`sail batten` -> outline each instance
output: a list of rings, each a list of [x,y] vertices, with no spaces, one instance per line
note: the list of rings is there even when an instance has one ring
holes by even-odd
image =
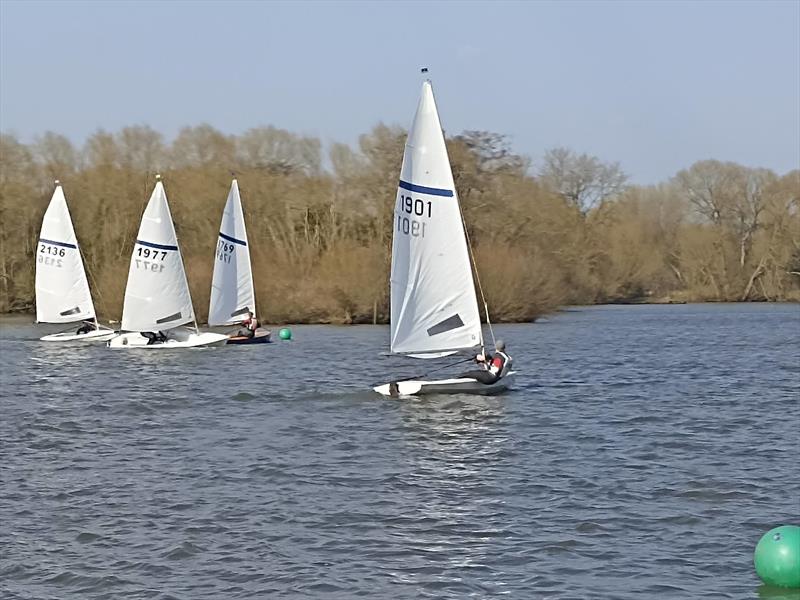
[[[474,348],[482,344],[481,327],[466,238],[443,133],[430,82],[425,81],[415,116],[408,136],[399,180],[394,213],[391,284],[391,351],[395,353],[431,357],[449,352]]]
[[[121,327],[126,331],[165,331],[194,321],[195,317],[184,267],[163,183],[158,180],[144,212],[132,254],[125,294]]]
[[[256,315],[255,297],[249,248],[238,182],[234,178],[229,192],[223,214],[216,251],[209,308],[209,316],[208,321],[210,325],[229,325],[242,322],[248,311]]]
[[[82,258],[66,201],[61,185],[57,185],[44,216],[36,253],[36,271],[35,282],[37,322],[67,323],[96,317],[95,311]]]

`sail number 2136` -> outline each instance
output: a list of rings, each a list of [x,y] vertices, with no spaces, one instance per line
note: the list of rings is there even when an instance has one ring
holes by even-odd
[[[413,198],[410,196],[401,195],[399,203],[399,211],[411,215],[430,218],[432,215],[432,203],[418,198]],[[398,214],[397,217],[397,231],[407,235],[411,235],[415,237],[424,237],[426,230],[426,223],[421,221]]]

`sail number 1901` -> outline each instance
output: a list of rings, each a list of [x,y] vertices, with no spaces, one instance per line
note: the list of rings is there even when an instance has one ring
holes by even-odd
[[[431,218],[432,214],[432,203],[418,198],[415,199],[410,196],[401,195],[399,203],[399,208],[398,212],[403,212],[414,216]],[[425,237],[427,223],[399,214],[397,216],[397,231],[407,235],[411,235],[415,237]]]
[[[401,202],[400,209],[404,212],[415,215],[431,217],[432,205],[431,201],[426,202],[418,198],[414,199],[410,196],[405,196],[401,195]]]

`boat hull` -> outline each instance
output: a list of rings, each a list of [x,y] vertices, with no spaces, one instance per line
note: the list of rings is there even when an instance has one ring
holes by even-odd
[[[177,330],[171,330],[167,332],[167,341],[161,342],[149,343],[149,339],[138,332],[131,332],[120,334],[108,341],[108,346],[112,348],[125,349],[137,349],[150,350],[218,346],[224,345],[229,338],[224,334],[209,332],[198,332],[182,329]]]
[[[90,342],[107,341],[118,335],[118,332],[108,329],[98,329],[86,333],[80,334],[71,331],[58,333],[44,336],[40,338],[40,341],[51,342],[75,342],[79,343],[86,342]]]
[[[493,384],[483,384],[472,378],[455,378],[440,380],[410,380],[397,382],[397,389],[395,393],[391,388],[389,383],[372,388],[382,395],[395,397],[400,396],[444,395],[455,394],[480,395],[495,395],[505,392],[513,385],[515,373],[513,371]]]
[[[243,345],[262,344],[271,342],[271,331],[256,331],[255,335],[252,337],[234,335],[229,337],[226,343],[230,345]]]

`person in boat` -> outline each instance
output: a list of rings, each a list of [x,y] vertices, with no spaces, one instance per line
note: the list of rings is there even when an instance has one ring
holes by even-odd
[[[161,331],[157,332],[141,332],[141,336],[142,335],[148,338],[147,345],[152,345],[158,343],[163,343],[167,341],[167,336]]]
[[[83,321],[82,325],[78,329],[76,333],[77,335],[81,335],[86,334],[96,329],[95,323],[88,321]]]
[[[511,370],[512,362],[512,358],[506,352],[505,342],[502,340],[497,340],[495,344],[495,354],[478,354],[475,359],[482,368],[469,371],[461,375],[461,377],[472,378],[482,383],[489,385],[497,382]]]
[[[242,324],[244,325],[244,329],[240,329],[237,334],[237,336],[250,338],[254,338],[258,325],[257,320],[251,311],[247,311],[247,315]]]

